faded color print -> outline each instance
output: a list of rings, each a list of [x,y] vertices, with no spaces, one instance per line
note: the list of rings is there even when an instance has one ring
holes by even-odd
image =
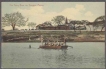
[[[2,2],[1,5],[1,15],[1,22],[2,40],[1,51],[2,49],[1,58],[1,64],[2,68],[105,68],[105,2]]]

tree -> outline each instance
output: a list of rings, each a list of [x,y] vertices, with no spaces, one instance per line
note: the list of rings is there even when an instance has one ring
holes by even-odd
[[[2,24],[6,26],[12,26],[12,29],[15,30],[15,27],[17,26],[21,27],[19,26],[25,26],[27,21],[28,21],[28,17],[26,21],[25,18],[26,17],[23,17],[21,13],[17,12],[13,12],[15,13],[5,14],[3,18],[2,16]]]
[[[98,28],[99,27],[101,27],[101,32],[103,29],[104,27],[105,29],[105,16],[101,16],[97,18],[96,18],[93,25],[94,29],[94,30]]]
[[[52,23],[49,21],[45,21],[43,24],[47,26],[52,26]]]
[[[75,33],[76,32],[76,28],[75,25],[77,24],[76,21],[77,20],[72,20],[69,22],[73,25],[73,29]]]
[[[34,28],[36,24],[37,23],[31,22],[30,21],[27,25],[30,29],[30,26],[33,30]]]
[[[61,15],[55,17],[54,16],[52,20],[55,24],[59,25],[64,24],[61,22],[65,21],[65,17]]]
[[[77,21],[77,24],[79,28],[78,28],[81,34],[81,25],[84,24],[80,21]]]
[[[82,20],[82,22],[86,28],[87,25],[90,29],[91,32],[90,22],[87,20]]]

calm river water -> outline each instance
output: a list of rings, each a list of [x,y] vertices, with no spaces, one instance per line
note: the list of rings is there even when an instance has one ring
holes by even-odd
[[[44,49],[38,49],[40,44],[41,43],[2,43],[2,68],[105,68],[105,46],[104,42],[79,42],[81,43],[77,42],[72,42],[74,43],[68,43],[66,44],[74,47],[72,48],[70,47],[66,50],[58,50],[50,49],[52,50]],[[29,44],[31,44],[32,48],[30,50],[29,48]]]

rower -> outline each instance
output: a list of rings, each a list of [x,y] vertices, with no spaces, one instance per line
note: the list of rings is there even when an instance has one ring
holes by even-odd
[[[63,42],[61,42],[62,47],[63,46]]]
[[[59,47],[60,45],[60,41],[58,45]]]

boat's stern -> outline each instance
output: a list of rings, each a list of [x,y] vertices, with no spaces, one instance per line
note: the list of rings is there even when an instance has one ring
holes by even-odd
[[[67,49],[69,47],[67,46],[61,46],[61,49]]]

